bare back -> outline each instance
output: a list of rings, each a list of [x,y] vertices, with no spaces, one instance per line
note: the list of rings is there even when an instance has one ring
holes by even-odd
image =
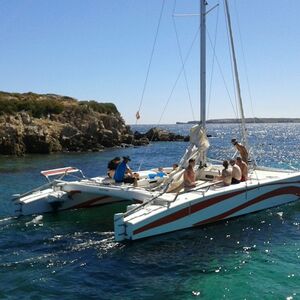
[[[184,186],[187,187],[194,187],[195,185],[195,177],[196,179],[195,173],[193,169],[194,168],[189,167],[185,170],[184,175]]]
[[[224,185],[225,185],[227,186],[231,184],[232,178],[232,173],[231,171],[227,169],[223,169],[222,172],[222,178]]]
[[[238,150],[243,161],[247,164],[248,164],[248,152],[246,148],[246,147],[239,143],[235,145],[236,149]]]
[[[237,180],[241,180],[242,174],[240,167],[236,164],[232,166],[232,178],[236,179]]]
[[[241,162],[237,163],[241,170],[242,174],[242,178],[245,182],[248,178],[248,165],[243,161],[239,161]]]

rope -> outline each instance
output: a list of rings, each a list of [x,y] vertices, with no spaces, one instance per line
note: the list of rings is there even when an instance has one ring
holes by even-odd
[[[152,49],[148,66],[143,88],[139,106],[136,116],[136,125],[140,116],[139,112],[140,112],[142,105],[146,88],[150,71],[151,66],[155,49],[156,44],[160,26],[164,8],[165,2],[165,0],[163,0],[160,12],[159,19],[156,31]]]

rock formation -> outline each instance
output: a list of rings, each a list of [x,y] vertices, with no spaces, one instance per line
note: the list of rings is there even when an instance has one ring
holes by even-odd
[[[138,146],[147,144],[151,141],[165,141],[184,140],[184,137],[174,134],[158,128],[153,128],[145,134],[137,133],[133,134],[129,126],[127,126],[114,104],[110,103],[99,103],[95,101],[79,101],[73,98],[69,97],[50,94],[41,95],[32,93],[27,93],[23,94],[0,92],[0,154],[13,155],[21,156],[27,153],[44,153],[78,151],[99,151],[107,147],[124,147],[132,145]]]
[[[126,124],[114,105],[110,103],[98,103],[94,101],[78,101],[72,98],[49,94],[41,95],[31,93],[21,94],[15,94],[0,92],[0,154],[5,154],[22,155],[26,153],[46,153],[66,151],[98,151],[106,147],[121,146],[125,144],[134,144],[134,136],[130,129]]]
[[[166,130],[157,127],[153,127],[155,128],[152,128],[144,134],[140,134],[142,133],[136,131],[134,134],[134,138],[137,140],[141,141],[143,140],[147,142],[152,141],[150,142],[161,141],[189,141],[189,136],[184,136],[170,132]]]

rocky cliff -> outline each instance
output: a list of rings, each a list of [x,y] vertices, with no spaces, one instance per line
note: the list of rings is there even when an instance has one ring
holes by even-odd
[[[49,94],[42,95],[31,93],[27,93],[23,94],[0,92],[0,154],[22,155],[26,153],[46,153],[68,151],[99,151],[105,147],[122,146],[130,144],[144,144],[148,142],[145,138],[143,141],[136,141],[130,127],[126,125],[123,119],[114,104],[110,103],[99,103],[95,101],[79,101],[73,98]]]

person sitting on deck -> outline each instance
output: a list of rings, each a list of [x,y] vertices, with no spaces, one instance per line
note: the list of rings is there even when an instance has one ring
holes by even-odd
[[[237,184],[240,183],[242,177],[242,173],[240,168],[236,163],[235,159],[231,159],[230,162],[230,164],[232,168],[232,179],[231,183],[233,184]]]
[[[120,157],[116,157],[110,161],[109,162],[107,166],[107,174],[109,178],[113,178],[114,176],[115,171],[117,168],[121,160],[121,158]]]
[[[242,175],[241,180],[241,182],[247,181],[248,179],[248,165],[240,158],[242,157],[237,157],[236,160],[236,164],[240,167]]]
[[[229,164],[228,160],[224,160],[223,163],[223,165],[224,169],[223,169],[221,174],[220,179],[222,179],[225,186],[227,186],[231,185],[232,179],[232,174],[231,170],[228,169],[229,165]]]
[[[149,173],[148,176],[149,179],[155,179],[155,177],[159,177],[163,178],[163,177],[167,176],[167,172],[166,174],[164,170],[162,167],[159,167],[157,172]]]
[[[125,156],[124,155],[123,160],[118,166],[115,172],[114,177],[115,181],[118,183],[122,182],[127,183],[132,183],[136,184],[137,183],[138,175],[133,173],[129,166],[128,167],[128,162],[132,160],[130,158],[129,156]]]
[[[172,171],[179,169],[178,168],[178,164],[176,163],[175,162],[172,166]]]
[[[232,139],[231,142],[235,147],[240,154],[241,157],[243,161],[247,164],[248,164],[248,151],[245,146],[240,143],[235,139]]]
[[[162,167],[159,167],[158,169],[158,173],[157,171],[156,176],[161,177],[163,177],[167,175]]]
[[[196,176],[194,169],[195,163],[195,159],[190,159],[188,163],[189,163],[187,168],[184,172],[184,185],[185,189],[188,189],[196,187],[196,182],[195,184]]]

